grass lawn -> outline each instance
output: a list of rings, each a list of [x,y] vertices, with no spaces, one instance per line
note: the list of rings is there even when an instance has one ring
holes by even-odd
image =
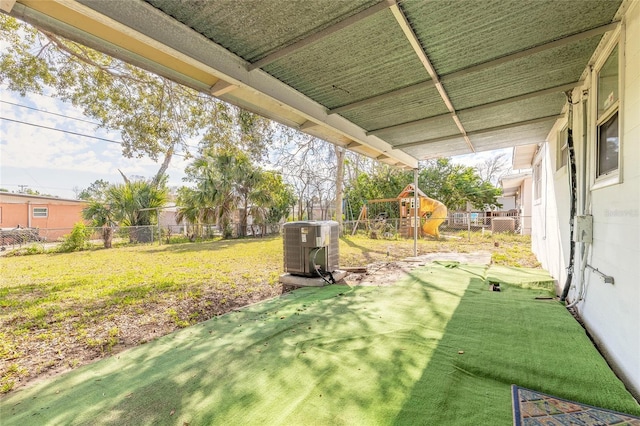
[[[107,250],[101,249],[65,254],[44,254],[0,258],[0,393],[9,392],[32,380],[77,367],[91,361],[155,339],[179,328],[198,323],[245,305],[282,294],[283,290],[277,279],[282,269],[282,240],[278,237],[265,239],[221,241],[164,245],[139,245]],[[493,238],[475,233],[470,242],[465,238],[447,241],[420,241],[419,253],[443,251],[475,252],[480,250],[492,252],[495,263],[534,267],[536,263],[528,248],[530,243],[527,237],[503,235]],[[400,259],[413,254],[412,241],[372,240],[361,235],[340,239],[341,266],[357,266]]]
[[[393,285],[360,287],[334,285],[321,288],[305,288],[217,317],[5,396],[0,402],[0,417],[3,425],[42,424],[152,424],[156,425],[245,424],[345,424],[508,425],[512,424],[510,385],[515,384],[572,400],[638,415],[640,408],[589,341],[584,331],[559,302],[535,299],[549,294],[550,278],[542,271],[478,265],[432,265],[413,270],[409,276]],[[487,280],[515,283],[501,285],[502,292],[488,291]]]

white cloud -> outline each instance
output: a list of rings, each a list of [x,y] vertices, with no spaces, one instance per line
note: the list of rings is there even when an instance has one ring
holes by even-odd
[[[0,116],[16,121],[1,120],[0,133],[0,162],[2,166],[2,185],[16,191],[18,184],[29,184],[32,189],[65,197],[73,197],[72,187],[76,186],[83,188],[97,179],[105,179],[111,182],[120,182],[121,178],[118,168],[126,174],[134,174],[149,177],[154,176],[161,165],[146,157],[129,159],[122,156],[121,146],[116,143],[89,138],[80,135],[95,136],[113,141],[120,141],[120,135],[116,132],[108,132],[85,120],[81,111],[71,105],[49,97],[31,94],[23,98],[18,94],[2,89],[0,96]],[[171,184],[180,184],[186,162],[182,157],[174,156],[169,171]],[[48,127],[64,130],[63,132],[42,128]],[[7,102],[26,106],[30,108],[11,105]],[[48,114],[40,111],[45,111],[59,115]],[[37,124],[32,126],[24,123]]]

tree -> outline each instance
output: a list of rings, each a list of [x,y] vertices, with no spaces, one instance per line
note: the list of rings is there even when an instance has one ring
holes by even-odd
[[[110,185],[110,183],[102,179],[97,179],[86,188],[81,190],[78,195],[78,199],[85,200],[95,200],[99,201],[104,200],[106,196],[106,192]]]
[[[83,219],[91,221],[93,227],[102,227],[102,237],[104,244],[104,248],[111,248],[112,246],[113,228],[115,224],[115,215],[111,208],[111,205],[106,204],[96,199],[90,201],[89,205],[83,209],[82,213]]]
[[[334,204],[336,195],[338,191],[336,177],[337,162],[334,147],[325,141],[309,136],[296,133],[290,133],[287,138],[280,138],[280,145],[276,146],[272,161],[274,165],[293,189],[297,203],[297,210],[298,220],[302,220],[305,216],[310,220],[314,219],[313,206],[318,205],[322,211],[322,219],[330,219],[330,206]]]
[[[507,154],[503,153],[489,158],[480,163],[475,166],[477,172],[483,182],[488,182],[493,185],[497,185],[501,178],[510,172],[511,170],[510,162]]]
[[[236,211],[240,220],[237,236],[246,236],[249,213],[253,218],[255,224],[264,228],[269,221],[278,221],[282,216],[287,214],[293,198],[290,188],[285,184],[279,174],[265,171],[253,164],[247,155],[237,150],[208,150],[187,167],[187,180],[195,184],[194,188],[182,188],[179,193],[178,202],[180,206],[177,218],[195,225],[218,222],[225,238],[232,237],[231,218]]]
[[[368,172],[360,172],[356,179],[348,184],[345,197],[348,201],[352,209],[354,214],[358,215],[367,200],[390,198],[396,197],[408,184],[413,182],[412,174],[403,170],[379,163]]]
[[[151,241],[152,231],[149,226],[155,224],[158,219],[157,214],[160,208],[162,208],[166,202],[168,193],[166,186],[166,176],[164,176],[157,185],[152,181],[137,180],[135,181],[128,181],[123,184],[116,184],[109,187],[106,192],[106,199],[105,203],[113,214],[113,219],[121,225],[135,227],[147,227],[145,228],[135,229],[130,235],[130,241]]]
[[[278,223],[284,218],[288,217],[291,207],[295,202],[295,197],[291,186],[284,182],[281,174],[273,171],[265,171],[261,182],[257,188],[254,199],[255,203],[251,211],[251,214],[254,220],[254,224],[260,224],[263,228],[263,235],[265,232],[265,225]]]
[[[215,99],[208,94],[201,93],[41,29],[32,27],[4,14],[0,14],[0,39],[7,47],[0,56],[0,83],[24,96],[28,92],[49,94],[81,108],[86,116],[98,120],[100,127],[120,132],[122,139],[122,153],[127,158],[147,156],[162,163],[151,182],[157,185],[163,177],[174,154],[179,151],[189,154],[192,148],[189,144],[190,140],[199,138],[205,146],[222,146],[239,148],[255,158],[262,157],[276,127],[268,120]]]
[[[467,202],[480,209],[484,209],[498,204],[496,198],[500,195],[501,190],[482,180],[474,168],[453,163],[448,159],[427,160],[422,166],[419,173],[418,187],[429,197],[440,201],[446,205],[449,210],[466,210]],[[354,210],[358,213],[366,200],[396,197],[406,185],[413,182],[413,173],[383,165],[378,165],[368,172],[361,172],[354,181],[349,184],[345,196]]]
[[[499,204],[496,199],[501,193],[500,189],[495,187],[489,182],[483,181],[474,168],[467,166],[452,163],[449,159],[428,160],[419,175],[419,188],[429,196],[444,203],[449,210],[466,210],[467,202],[471,203],[475,208],[485,209]]]

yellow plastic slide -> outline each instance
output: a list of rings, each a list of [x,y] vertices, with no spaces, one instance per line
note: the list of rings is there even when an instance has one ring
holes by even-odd
[[[424,196],[420,196],[420,207],[418,213],[421,218],[425,218],[425,220],[421,227],[423,232],[429,235],[439,238],[439,226],[447,219],[447,209],[445,205],[439,201]]]

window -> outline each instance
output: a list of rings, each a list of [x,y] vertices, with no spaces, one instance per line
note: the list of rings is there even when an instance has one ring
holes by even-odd
[[[618,47],[617,44],[597,73],[597,105],[596,158],[596,179],[618,173],[620,148],[618,110],[619,106],[619,74]]]
[[[568,161],[568,127],[564,126],[562,130],[559,132],[557,141],[556,164],[556,171],[566,166]]]
[[[534,189],[534,200],[539,200],[542,195],[542,163],[541,161],[534,165],[533,171]]]
[[[48,208],[44,207],[34,207],[33,210],[33,217],[48,217]]]

